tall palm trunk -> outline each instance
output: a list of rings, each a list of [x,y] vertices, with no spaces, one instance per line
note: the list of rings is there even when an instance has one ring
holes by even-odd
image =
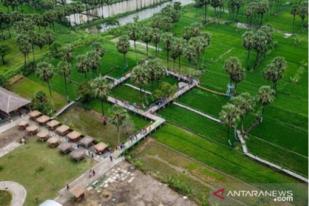
[[[104,101],[102,97],[101,99],[101,103],[100,101],[101,105],[101,111],[103,117],[104,115]]]

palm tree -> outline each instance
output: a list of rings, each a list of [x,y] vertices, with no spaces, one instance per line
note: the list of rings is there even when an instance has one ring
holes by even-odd
[[[110,123],[114,125],[117,129],[117,134],[118,146],[120,143],[120,128],[126,125],[129,120],[130,120],[127,110],[126,110],[121,107],[117,105],[114,105],[112,108],[111,114],[110,117]]]
[[[246,115],[250,112],[254,110],[255,106],[255,101],[254,99],[249,93],[245,92],[246,93],[241,93],[241,94],[233,98],[232,99],[231,103],[237,107],[239,111],[241,127],[241,131],[243,135],[245,134],[244,125]]]
[[[133,83],[137,85],[140,89],[141,101],[143,101],[143,92],[142,87],[150,82],[150,74],[151,73],[147,72],[147,67],[146,69],[145,64],[140,64],[133,68],[131,75],[131,79]]]
[[[50,80],[53,78],[54,74],[54,69],[53,65],[50,64],[46,62],[41,62],[37,65],[36,72],[37,76],[43,81],[45,81],[48,85],[50,96],[52,96],[51,86],[50,84]]]
[[[32,48],[32,46],[28,37],[24,35],[20,35],[17,39],[17,43],[20,51],[23,53],[24,57],[24,65],[28,64],[27,63],[27,57],[30,52]]]
[[[141,37],[142,41],[146,44],[146,48],[147,56],[148,58],[148,44],[151,42],[152,38],[152,28],[148,27],[144,27],[142,28]]]
[[[233,146],[237,124],[239,120],[239,109],[234,105],[230,103],[227,103],[227,104],[223,106],[221,111],[219,114],[220,119],[223,123],[223,124],[227,126],[228,130],[228,142],[230,146]],[[231,132],[233,128],[234,135],[232,137]]]
[[[62,52],[62,56],[63,60],[69,63],[71,63],[73,59],[72,48],[71,46],[67,46],[63,48],[61,52]]]
[[[107,98],[111,88],[110,84],[109,84],[108,80],[101,76],[98,77],[91,81],[90,85],[93,91],[93,93],[95,97],[100,99],[101,105],[101,110],[103,117],[104,115],[104,102]]]
[[[246,63],[247,69],[249,69],[249,62],[251,51],[254,47],[254,43],[255,43],[254,39],[254,35],[253,31],[248,31],[244,33],[242,37],[243,37],[243,47],[247,50],[247,54]]]
[[[153,30],[152,28],[152,41],[155,46],[156,50],[155,48],[156,52],[156,56],[158,53],[158,46],[161,40],[161,33],[159,29],[158,28],[154,28]]]
[[[87,79],[87,73],[88,73],[90,69],[88,60],[86,55],[81,55],[77,56],[77,65],[76,63],[77,70],[79,73],[84,74],[86,79]]]
[[[287,67],[287,63],[284,57],[277,57],[272,60],[272,61],[266,68],[264,71],[264,78],[272,82],[272,87],[276,92],[277,88],[277,83],[283,76],[283,74]]]
[[[129,50],[130,46],[129,39],[130,38],[126,35],[119,37],[119,39],[117,43],[117,47],[118,53],[119,51],[122,55],[123,53],[124,58],[125,68],[129,67],[128,66],[127,62],[126,55]]]
[[[264,110],[266,106],[270,104],[270,103],[274,101],[275,97],[275,95],[274,97],[275,91],[269,86],[261,86],[258,91],[257,100],[258,104],[261,106],[260,115],[260,122],[262,122],[263,118],[262,119],[264,111]]]
[[[96,51],[91,51],[89,52],[88,52],[86,56],[89,68],[91,69],[94,75],[98,74],[97,73],[98,68],[99,70],[100,64],[100,57]]]
[[[293,17],[292,28],[292,33],[294,33],[295,24],[295,20],[297,13],[298,15],[299,6],[297,5],[293,5],[291,9],[291,12],[290,12]]]
[[[70,63],[66,61],[61,61],[63,62],[59,62],[58,67],[59,70],[62,75],[63,75],[65,87],[65,91],[67,98],[68,101],[67,85],[67,81],[69,77],[71,74],[71,65]]]
[[[184,43],[182,39],[177,38],[173,38],[170,54],[170,55],[173,60],[173,65],[174,65],[177,58],[178,58],[178,68],[180,72],[181,62],[181,56],[183,53],[183,47]]]
[[[134,49],[136,54],[137,55],[136,50],[136,42],[140,37],[140,31],[138,25],[135,23],[131,24],[128,27],[128,35],[131,41],[132,40],[134,43]],[[137,61],[137,57],[136,55],[136,61]]]
[[[231,92],[231,96],[234,96],[236,93],[237,84],[242,81],[245,77],[245,71],[242,66],[239,59],[236,57],[231,57],[225,61],[225,66],[224,64],[225,71],[229,74],[230,78],[230,85],[233,85],[234,87],[233,91]]]
[[[161,37],[164,47],[164,48],[166,52],[167,67],[169,67],[169,53],[171,49],[172,40],[173,38],[173,34],[169,32],[164,33],[162,35],[162,39]]]
[[[199,0],[201,1],[201,5],[202,3],[204,7],[204,24],[208,23],[207,22],[207,10],[209,3],[210,5],[210,0]]]

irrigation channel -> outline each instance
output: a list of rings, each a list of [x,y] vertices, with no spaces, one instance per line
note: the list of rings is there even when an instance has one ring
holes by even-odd
[[[161,0],[128,0],[109,5],[105,5],[77,14],[72,14],[67,17],[71,25],[80,25],[96,19],[101,18],[115,17],[115,16],[127,13],[132,13],[125,16],[115,19],[120,23],[117,25],[108,25],[103,22],[100,26],[99,32],[104,32],[108,30],[116,27],[125,25],[133,22],[137,16],[139,20],[143,20],[151,17],[155,14],[159,13],[166,6],[175,2],[179,2],[183,5],[187,5],[193,3],[193,0],[173,0],[169,1]]]

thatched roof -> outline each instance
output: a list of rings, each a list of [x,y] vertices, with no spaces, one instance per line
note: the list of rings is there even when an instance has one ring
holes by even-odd
[[[48,140],[47,142],[49,146],[54,146],[59,144],[60,140],[58,137],[53,137],[49,139]]]
[[[69,139],[69,140],[73,141],[77,141],[81,136],[81,134],[80,133],[76,131],[71,131],[73,132],[68,133],[67,136]]]
[[[83,187],[77,186],[73,188],[70,190],[70,192],[75,198],[79,198],[84,195],[85,189],[81,188]]]
[[[72,151],[73,147],[73,144],[72,143],[64,142],[62,143],[58,146],[58,148],[61,152],[66,153]]]
[[[45,139],[43,140],[48,139],[49,135],[48,131],[41,131],[37,134],[35,135],[40,139]]]
[[[29,122],[25,120],[21,120],[23,121],[19,122],[18,127],[20,127],[24,128],[28,126]]]
[[[50,128],[54,128],[60,125],[60,124],[61,123],[56,120],[53,120],[49,121],[46,125]]]
[[[44,124],[50,120],[50,117],[45,115],[41,116],[36,119],[36,123],[37,122],[41,124]]]
[[[30,119],[31,118],[35,118],[39,117],[42,113],[36,110],[29,112]]]
[[[94,142],[94,139],[91,137],[87,136],[83,138],[78,142],[83,146],[88,147]]]
[[[84,149],[79,148],[79,149],[74,150],[70,153],[70,157],[75,160],[80,160],[84,158],[86,154],[86,150]]]
[[[99,143],[94,146],[96,151],[98,152],[102,152],[109,147],[105,144],[106,143],[101,142]]]
[[[33,132],[38,131],[38,127],[34,125],[28,125],[30,126],[26,127],[26,131],[29,132]]]
[[[8,114],[19,109],[20,108],[30,104],[30,101],[15,94],[7,90],[2,87],[0,87],[0,110],[5,113]]]
[[[62,125],[56,128],[56,132],[62,135],[66,134],[70,129],[67,125]]]

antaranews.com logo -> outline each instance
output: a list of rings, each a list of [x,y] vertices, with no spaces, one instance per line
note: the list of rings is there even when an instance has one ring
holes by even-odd
[[[224,188],[220,188],[212,193],[215,197],[221,200],[223,200],[226,198],[235,198],[239,197],[246,198],[267,198],[271,199],[275,202],[293,202],[293,191],[291,190],[227,190],[226,192]]]

